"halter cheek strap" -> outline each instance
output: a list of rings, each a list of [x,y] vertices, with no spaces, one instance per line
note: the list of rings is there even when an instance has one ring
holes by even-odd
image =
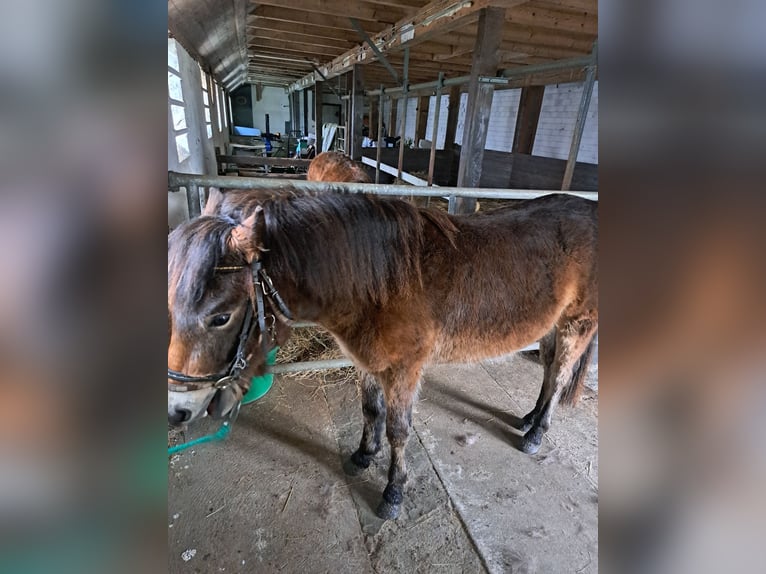
[[[284,317],[289,320],[293,319],[292,315],[274,286],[272,281],[264,269],[260,260],[255,260],[252,264],[248,283],[249,301],[240,331],[236,354],[226,371],[211,375],[193,376],[169,369],[167,377],[175,383],[168,383],[168,390],[175,392],[185,392],[212,388],[219,389],[227,388],[231,384],[237,384],[241,378],[241,374],[247,367],[246,347],[255,326],[254,315],[254,309],[261,335],[263,353],[265,358],[270,350],[269,346],[275,338],[274,328],[277,319],[267,328],[264,300],[264,296],[268,298]],[[243,266],[218,268],[218,270],[241,270]]]

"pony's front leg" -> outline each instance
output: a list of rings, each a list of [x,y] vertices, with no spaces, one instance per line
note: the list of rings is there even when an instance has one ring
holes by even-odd
[[[411,421],[411,402],[407,405],[388,405],[387,418],[387,436],[391,449],[391,457],[387,485],[383,493],[382,500],[375,513],[382,519],[394,519],[398,517],[403,499],[403,493],[407,478],[405,458],[405,449],[409,436]]]
[[[408,441],[411,425],[412,405],[417,384],[417,375],[411,385],[406,378],[394,378],[391,385],[386,387],[386,401],[387,405],[386,426],[386,433],[391,449],[391,455],[387,486],[384,490],[381,502],[376,511],[377,516],[383,519],[394,519],[398,517],[403,499],[403,493],[407,478],[407,473],[405,459],[405,449]]]
[[[380,451],[382,433],[386,418],[386,406],[382,390],[377,380],[371,375],[363,372],[362,381],[362,406],[364,421],[364,425],[361,442],[358,449],[352,454],[348,463],[343,466],[347,474],[356,475],[368,468],[374,457]]]

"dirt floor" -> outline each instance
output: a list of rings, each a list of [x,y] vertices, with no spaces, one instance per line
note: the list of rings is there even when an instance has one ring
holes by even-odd
[[[413,418],[414,430],[407,448],[409,479],[401,515],[396,521],[383,522],[373,514],[386,481],[388,450],[386,446],[374,465],[358,478],[347,477],[341,463],[357,446],[361,433],[361,407],[356,385],[277,377],[271,391],[258,402],[244,407],[226,441],[204,444],[170,457],[169,467],[168,531],[170,572],[349,573],[595,573],[598,569],[597,514],[598,491],[597,426],[597,369],[593,369],[582,402],[574,409],[559,409],[538,455],[528,456],[517,450],[519,435],[512,425],[535,404],[543,369],[528,352],[472,365],[445,365],[428,369]]]

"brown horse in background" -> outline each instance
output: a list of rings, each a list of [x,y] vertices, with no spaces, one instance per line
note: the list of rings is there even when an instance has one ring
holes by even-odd
[[[390,476],[377,512],[384,519],[398,516],[407,475],[404,454],[410,430],[412,407],[424,365],[437,362],[470,361],[505,354],[539,340],[544,379],[536,407],[523,418],[523,452],[536,453],[558,402],[573,404],[581,391],[598,323],[596,203],[570,195],[551,195],[488,212],[459,216],[415,207],[405,201],[358,194],[287,192],[249,194],[246,208],[237,210],[232,203],[217,215],[204,216],[183,225],[169,236],[168,294],[170,323],[169,370],[205,379],[217,378],[229,362],[245,328],[239,328],[254,305],[252,291],[272,283],[279,295],[267,295],[263,312],[272,328],[253,328],[246,351],[254,357],[238,384],[244,389],[252,375],[264,371],[263,341],[280,337],[279,327],[291,319],[315,322],[330,332],[362,373],[364,428],[360,444],[345,468],[361,473],[379,452],[384,428],[391,447]],[[197,418],[214,401],[215,389],[195,393],[169,392],[169,417],[172,423]]]
[[[313,159],[308,169],[307,176],[307,181],[344,182],[371,183],[371,181],[364,169],[363,164],[353,161],[345,155],[339,152],[323,152]]]

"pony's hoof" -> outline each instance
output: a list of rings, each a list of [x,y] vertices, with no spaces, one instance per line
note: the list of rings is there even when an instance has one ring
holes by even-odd
[[[351,457],[345,460],[342,465],[345,474],[354,477],[358,476],[364,472],[370,465],[372,458],[361,454],[357,451],[351,455]]]
[[[401,508],[401,504],[392,504],[384,500],[379,504],[375,514],[380,518],[384,520],[394,519],[398,518]]]
[[[538,427],[530,430],[523,436],[521,443],[521,450],[526,454],[532,455],[537,453],[542,443],[542,430]]]

